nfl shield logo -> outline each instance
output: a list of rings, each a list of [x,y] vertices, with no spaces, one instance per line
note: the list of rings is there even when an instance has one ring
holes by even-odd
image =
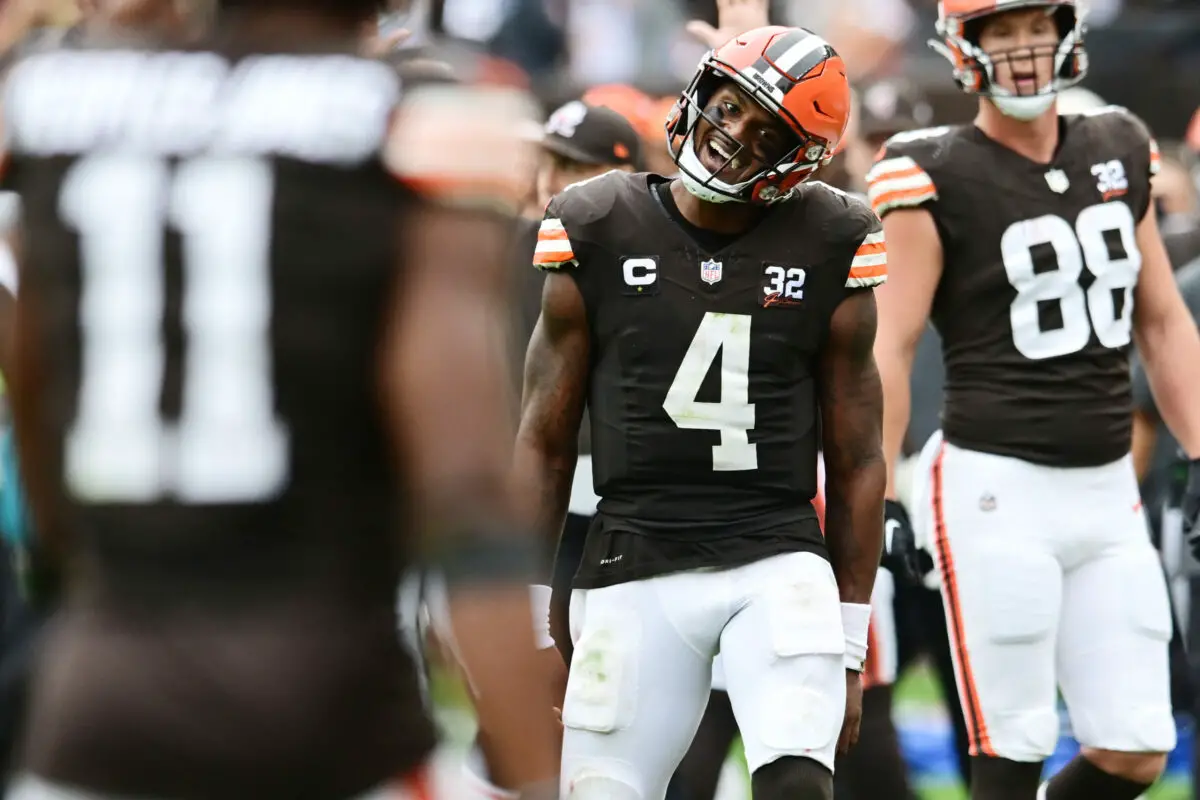
[[[1050,189],[1056,193],[1064,193],[1069,187],[1069,180],[1066,174],[1060,169],[1053,169],[1045,173],[1045,179]]]
[[[701,277],[704,282],[710,285],[714,284],[720,281],[722,277],[722,262],[716,261],[711,259],[701,262]]]

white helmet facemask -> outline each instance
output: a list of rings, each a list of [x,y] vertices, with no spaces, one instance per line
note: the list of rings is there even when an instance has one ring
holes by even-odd
[[[929,45],[949,60],[954,67],[954,77],[964,91],[987,97],[1001,113],[1018,120],[1027,121],[1037,118],[1052,106],[1059,92],[1079,82],[1087,73],[1087,56],[1082,44],[1085,27],[1082,12],[1071,5],[1054,4],[1043,0],[1031,0],[1022,4],[1010,4],[989,13],[1003,13],[1017,8],[1044,7],[1065,30],[1058,44],[1052,47],[1022,48],[988,54],[965,34],[963,20],[951,18],[938,19],[937,30],[944,40],[930,40]],[[995,80],[996,65],[1007,60],[1037,61],[1052,53],[1053,59],[1052,75],[1038,75],[1039,84],[1033,92],[1021,93],[999,86]]]
[[[757,174],[753,175],[747,180],[733,184],[727,183],[716,178],[703,164],[695,152],[695,131],[693,128],[685,139],[678,157],[678,165],[680,169],[680,177],[686,190],[699,199],[710,203],[748,202],[748,190],[761,177]]]

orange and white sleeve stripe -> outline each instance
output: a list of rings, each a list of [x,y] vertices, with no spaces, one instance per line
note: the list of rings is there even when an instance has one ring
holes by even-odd
[[[859,246],[852,260],[846,284],[846,288],[865,288],[880,285],[886,281],[887,273],[887,256],[883,230],[878,230],[867,235]]]
[[[1150,157],[1149,164],[1149,173],[1152,177],[1160,173],[1161,167],[1161,157],[1159,147],[1155,139],[1151,138],[1149,141],[1149,153]]]
[[[931,178],[910,156],[899,156],[878,161],[867,175],[869,201],[874,211],[881,219],[886,213],[899,208],[915,208],[938,197],[936,188]]]
[[[539,229],[533,260],[534,266],[540,269],[557,269],[569,264],[575,263],[575,255],[567,233],[561,221],[556,218],[548,217],[543,220]]]

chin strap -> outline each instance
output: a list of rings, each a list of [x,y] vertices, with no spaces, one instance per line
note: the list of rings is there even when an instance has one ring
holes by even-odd
[[[1020,97],[1008,96],[990,96],[989,99],[1002,114],[1021,121],[1030,121],[1040,116],[1053,105],[1057,96],[1057,91],[1044,94]]]

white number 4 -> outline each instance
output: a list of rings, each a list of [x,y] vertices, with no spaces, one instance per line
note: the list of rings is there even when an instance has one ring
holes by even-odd
[[[755,406],[748,401],[751,316],[707,311],[682,361],[663,403],[663,408],[679,428],[720,431],[720,443],[713,446],[713,470],[718,471],[752,470],[757,468],[756,445],[748,442],[748,432],[755,427]],[[722,354],[720,377],[720,403],[695,401],[702,383],[718,353]]]
[[[80,233],[81,275],[80,323],[84,333],[77,417],[68,432],[65,453],[66,481],[73,494],[89,502],[145,503],[171,496],[190,503],[260,502],[281,490],[288,476],[288,435],[274,414],[269,333],[271,311],[270,254],[273,172],[258,160],[205,158],[185,162],[173,170],[162,160],[115,154],[84,158],[67,173],[60,195],[59,214]],[[168,222],[182,235],[184,286],[181,317],[187,339],[183,370],[183,399],[179,422],[164,422],[158,408],[167,364],[162,331],[165,297],[163,251]]]

